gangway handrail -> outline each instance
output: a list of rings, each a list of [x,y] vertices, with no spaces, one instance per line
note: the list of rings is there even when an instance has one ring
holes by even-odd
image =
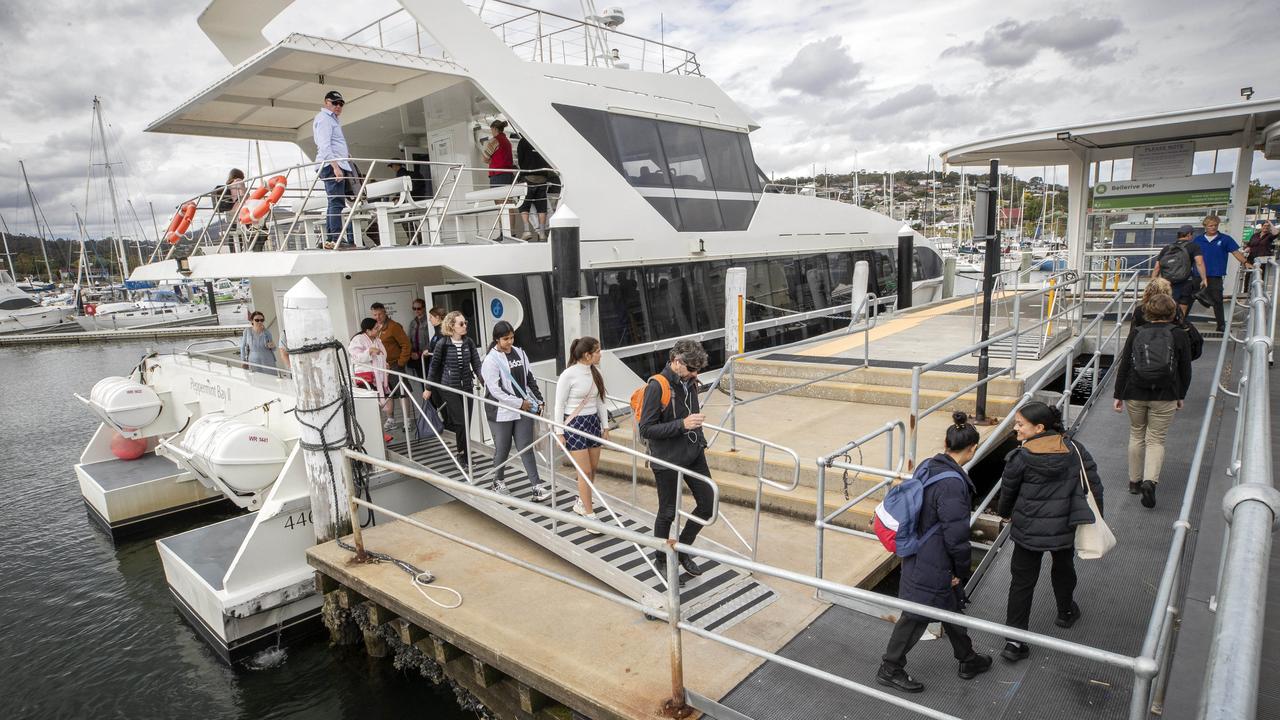
[[[772,441],[704,422],[702,427],[715,430],[757,445],[760,447],[757,468],[752,540],[748,542],[738,532],[729,520],[725,518],[726,523],[749,550],[752,560],[758,556],[760,527],[763,499],[763,486],[768,485],[784,492],[794,491],[799,485],[801,470],[801,461],[797,452],[791,448]],[[790,457],[792,463],[791,482],[780,482],[764,477],[765,457],[770,448]],[[651,457],[639,450],[639,418],[633,418],[634,428],[631,434],[632,504],[637,504],[639,467],[639,459]],[[633,415],[629,400],[605,393],[605,399],[624,409],[627,415]],[[558,384],[558,378],[547,378],[534,375],[534,380],[546,384],[549,395],[553,394],[552,389]],[[677,504],[683,499],[678,491]]]
[[[1269,356],[1273,346],[1270,312],[1280,294],[1280,273],[1272,272],[1277,289],[1268,297],[1260,266],[1251,271],[1247,336],[1242,343],[1246,358],[1247,390],[1242,388],[1237,415],[1237,425],[1243,424],[1240,464],[1235,485],[1226,492],[1223,502],[1228,527],[1216,596],[1217,601],[1203,693],[1200,699],[1198,717],[1252,718],[1256,714],[1267,591],[1266,578],[1272,550],[1272,535],[1280,521],[1280,494],[1274,485],[1270,423]]]
[[[712,492],[712,512],[710,518],[704,520],[676,505],[677,515],[705,527],[713,524],[719,519],[723,519],[726,524],[745,546],[751,547],[733,525],[731,521],[720,512],[720,492],[718,484],[709,477],[659,458],[633,450],[613,441],[601,437],[594,439],[605,447],[625,454],[633,453],[646,462],[670,469],[677,473],[677,488],[682,487],[680,480],[691,477],[708,486]],[[407,385],[406,390],[420,413],[423,409],[408,389],[416,383],[428,386],[434,391],[438,390],[462,395],[476,402],[505,410],[551,427],[559,431],[557,435],[568,433],[581,434],[578,430],[549,418],[507,406],[480,394],[459,389],[406,373],[352,361],[351,369],[372,370],[396,376]],[[578,476],[586,481],[595,495],[603,495],[566,450]],[[555,478],[554,456],[548,459],[553,483]],[[453,459],[464,476],[470,479],[473,473],[463,468]],[[616,514],[603,498],[601,502],[616,519]],[[443,446],[443,438],[433,426],[433,431]],[[469,433],[470,415],[465,420]]]
[[[685,703],[681,633],[687,632],[779,664],[858,693],[931,717],[949,719],[953,716],[868,685],[864,685],[712,631],[699,628],[681,618],[681,598],[677,589],[678,553],[703,558],[758,576],[765,576],[864,602],[871,602],[989,634],[1026,643],[1140,674],[1150,672],[1152,665],[1144,658],[1131,656],[905,600],[811,576],[729,554],[695,546],[669,542],[622,527],[617,527],[450,479],[433,472],[376,457],[347,448],[342,451],[348,461],[360,462],[435,485],[446,492],[465,494],[526,511],[537,512],[559,522],[587,528],[668,555],[667,607],[651,609],[623,596],[600,589],[393,511],[357,496],[349,472],[344,474],[352,516],[359,507],[380,513],[443,538],[620,605],[666,620],[671,631],[672,699],[678,706]],[[353,523],[352,538],[358,558],[366,552],[360,523]]]

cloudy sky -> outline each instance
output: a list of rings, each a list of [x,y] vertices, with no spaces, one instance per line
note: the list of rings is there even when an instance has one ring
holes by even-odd
[[[1082,3],[846,0],[646,0],[642,3],[598,2],[597,7],[619,4],[628,12],[625,30],[696,50],[706,75],[717,82],[764,126],[751,137],[761,168],[781,176],[827,170],[921,168],[948,146],[1005,132],[1235,102],[1242,86],[1254,86],[1258,99],[1280,96],[1280,52],[1249,41],[1247,29],[1272,27],[1275,19],[1266,2],[1227,0],[1209,6],[1201,0],[1132,0]],[[0,213],[13,231],[31,232],[34,226],[17,162],[25,159],[32,187],[55,235],[75,234],[75,209],[85,216],[94,237],[110,225],[105,182],[85,183],[90,161],[91,99],[96,94],[104,101],[127,233],[137,230],[128,200],[150,234],[149,202],[164,225],[176,202],[218,184],[229,166],[247,167],[247,142],[142,133],[143,127],[226,73],[230,67],[195,24],[207,0],[116,0],[105,2],[0,0]],[[264,31],[273,41],[293,31],[337,38],[398,6],[386,0],[299,0]],[[283,166],[299,161],[296,147],[264,143],[264,166]],[[528,0],[528,5],[580,16],[576,0]],[[1255,176],[1280,184],[1280,163],[1256,163]]]

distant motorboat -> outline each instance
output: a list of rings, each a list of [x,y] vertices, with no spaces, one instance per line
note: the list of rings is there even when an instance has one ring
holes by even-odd
[[[69,308],[44,306],[33,296],[22,289],[22,284],[16,283],[8,271],[0,270],[0,333],[25,332],[51,327],[65,322],[72,312]]]
[[[84,315],[76,316],[76,322],[86,331],[110,330],[190,319],[208,315],[208,307],[187,301],[170,290],[148,291],[141,300],[107,303],[94,306],[86,306]]]

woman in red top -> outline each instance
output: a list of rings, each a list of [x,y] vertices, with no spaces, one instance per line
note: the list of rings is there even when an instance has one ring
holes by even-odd
[[[515,167],[511,143],[504,131],[508,123],[502,120],[494,120],[490,126],[492,138],[485,146],[485,155],[489,165],[489,178],[491,187],[507,185],[513,185],[515,178]]]

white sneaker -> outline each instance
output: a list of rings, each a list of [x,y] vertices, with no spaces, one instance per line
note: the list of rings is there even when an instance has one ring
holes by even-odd
[[[510,492],[504,480],[495,480],[493,488],[494,492],[505,495],[509,495]]]
[[[388,417],[384,423],[384,430],[388,431],[396,429],[399,426],[394,417]]]
[[[522,234],[521,239],[523,241],[529,241],[535,236],[531,231],[527,231]]]
[[[574,504],[572,509],[574,513],[586,519],[595,520],[597,519],[594,514],[587,511],[579,498]],[[586,526],[587,533],[599,535],[600,533],[596,530]]]
[[[539,485],[534,491],[532,496],[535,501],[540,502],[548,500],[551,496],[550,490],[545,485]]]

